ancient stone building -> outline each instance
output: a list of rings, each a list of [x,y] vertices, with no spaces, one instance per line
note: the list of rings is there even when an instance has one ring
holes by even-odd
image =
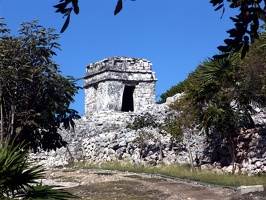
[[[145,59],[122,57],[111,57],[100,61],[89,64],[86,69],[86,74],[84,82],[85,96],[85,115],[88,116],[96,111],[119,111],[126,112],[130,111],[135,112],[150,105],[155,105],[155,84],[157,80],[155,77],[155,73],[151,71],[151,63]]]
[[[168,164],[189,164],[192,158],[195,164],[201,164],[201,169],[214,169],[222,172],[231,173],[234,168],[238,171],[250,174],[266,173],[266,113],[264,109],[256,109],[257,114],[252,116],[255,123],[259,128],[243,130],[243,132],[235,138],[236,143],[236,165],[232,166],[229,150],[226,143],[222,143],[217,133],[212,143],[199,129],[184,130],[183,134],[182,141],[175,141],[170,134],[161,134],[162,130],[158,127],[149,126],[135,130],[128,127],[138,116],[145,116],[148,112],[154,118],[156,124],[161,124],[173,114],[173,110],[169,109],[169,105],[177,100],[183,94],[177,94],[173,97],[169,97],[165,103],[161,104],[155,104],[155,87],[156,79],[151,69],[151,63],[144,59],[120,57],[112,57],[91,64],[87,67],[84,85],[86,95],[85,100],[85,115],[80,119],[75,121],[75,129],[59,129],[58,131],[64,140],[68,143],[68,147],[62,147],[56,151],[46,152],[43,151],[37,154],[31,154],[30,158],[38,162],[44,166],[59,166],[74,161],[84,160],[89,163],[94,162],[98,163],[110,161],[125,160],[135,164],[157,164],[161,163]],[[143,141],[136,138],[144,138],[145,146],[143,149]],[[152,137],[145,138],[152,133]]]

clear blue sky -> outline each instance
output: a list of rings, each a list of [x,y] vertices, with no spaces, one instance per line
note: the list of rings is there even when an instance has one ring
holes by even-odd
[[[76,78],[83,77],[85,73],[86,66],[90,63],[109,57],[116,56],[124,56],[149,59],[153,64],[153,71],[158,79],[156,87],[156,92],[157,100],[160,100],[159,96],[172,86],[185,79],[189,73],[193,71],[202,61],[218,52],[216,47],[223,44],[223,40],[228,37],[227,30],[233,27],[233,24],[229,18],[233,13],[232,9],[227,9],[221,20],[221,11],[216,12],[208,0],[149,0],[123,1],[124,5],[123,10],[115,17],[113,13],[117,0],[79,0],[80,14],[76,15],[72,14],[70,24],[66,32],[60,35],[59,41],[62,51],[58,51],[57,56],[53,58],[60,66],[61,71],[65,75],[70,75]],[[12,34],[16,35],[21,22],[30,22],[35,19],[39,19],[39,24],[46,27],[54,28],[59,32],[64,22],[61,14],[56,13],[53,7],[59,0],[0,0],[0,16],[4,17],[8,27],[12,30]],[[80,90],[78,95],[75,96],[75,102],[71,107],[77,110],[82,116],[84,113],[84,90]],[[82,86],[83,81],[79,81],[78,85]]]

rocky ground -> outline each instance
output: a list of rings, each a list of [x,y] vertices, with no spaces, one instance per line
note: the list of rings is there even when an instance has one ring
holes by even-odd
[[[199,184],[180,181],[150,175],[130,173],[128,172],[123,172],[100,170],[67,170],[53,169],[47,171],[46,175],[47,179],[43,180],[43,184],[56,185],[61,185],[66,190],[80,197],[80,199],[109,200],[121,199],[122,200],[137,200],[141,199],[150,200],[222,200],[251,200],[266,199],[266,192],[252,193],[240,195],[234,190],[227,188],[204,186]]]

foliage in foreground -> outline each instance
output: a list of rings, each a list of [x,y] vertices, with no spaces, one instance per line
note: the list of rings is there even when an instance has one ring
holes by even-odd
[[[66,17],[65,23],[64,24],[60,32],[61,33],[63,33],[67,28],[69,24],[70,20],[70,17],[73,10],[75,14],[79,14],[79,7],[78,0],[60,0],[59,3],[60,4],[55,5],[56,11],[54,11],[60,13],[64,16],[62,17]],[[121,0],[117,0],[117,3],[114,10],[114,15],[118,14],[122,9],[123,5],[123,1]],[[133,1],[135,0],[130,0]]]
[[[214,58],[223,58],[237,52],[241,52],[241,58],[244,58],[248,52],[250,47],[250,43],[254,43],[255,40],[259,39],[259,33],[261,25],[265,25],[266,20],[266,16],[265,7],[266,1],[258,0],[260,1],[240,0],[210,0],[209,2],[215,9],[215,11],[222,10],[221,17],[222,17],[227,8],[234,9],[238,9],[238,14],[235,16],[231,16],[230,18],[234,24],[235,27],[227,31],[229,38],[224,40],[225,45],[218,46],[219,51],[223,52],[223,54],[215,55]],[[69,24],[72,11],[78,15],[80,10],[78,0],[60,0],[58,5],[53,6],[56,8],[56,12],[61,13],[66,19],[64,24],[61,30],[61,34],[65,31]],[[123,6],[123,0],[118,0],[114,11],[114,15],[118,14],[122,10]]]
[[[4,146],[0,150],[0,199],[12,199],[16,198],[29,199],[60,199],[62,200],[72,198],[76,197],[60,189],[56,189],[55,186],[50,186],[42,185],[39,181],[44,178],[44,169],[39,165],[35,165],[27,161],[28,153],[22,144],[16,145],[12,142],[6,142]]]
[[[259,32],[262,25],[265,25],[266,21],[266,17],[265,6],[266,1],[258,0],[260,1],[240,0],[210,0],[210,3],[215,7],[215,11],[222,10],[221,16],[223,16],[226,7],[226,3],[230,4],[228,8],[234,9],[238,9],[238,13],[235,17],[231,16],[230,18],[234,23],[235,27],[227,31],[229,38],[224,40],[225,46],[219,46],[218,49],[223,52],[223,54],[214,56],[214,58],[223,58],[237,52],[241,52],[241,60],[245,57],[249,51],[250,43],[254,43],[260,37]]]
[[[62,189],[58,189],[57,186],[53,186],[43,185],[41,184],[42,183],[38,184],[28,190],[26,196],[25,194],[25,199],[33,200],[41,199],[46,200],[44,199],[55,200],[64,200],[72,198],[77,198],[77,196],[75,196],[67,192]]]

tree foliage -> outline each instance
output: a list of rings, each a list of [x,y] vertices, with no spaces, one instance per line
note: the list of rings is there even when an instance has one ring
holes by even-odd
[[[77,92],[79,88],[75,84],[75,80],[71,77],[66,78],[61,75],[58,65],[51,58],[56,55],[55,49],[60,49],[60,45],[56,41],[59,35],[53,33],[53,29],[47,29],[39,25],[37,21],[30,23],[22,23],[22,27],[19,30],[19,36],[9,36],[9,30],[5,28],[5,24],[1,22],[1,28],[2,35],[0,38],[0,97],[1,123],[1,143],[4,143],[5,138],[9,137],[19,142],[23,141],[35,150],[39,147],[45,149],[52,149],[66,145],[58,133],[58,129],[62,123],[66,129],[74,125],[74,119],[79,118],[77,111],[69,108],[70,103],[74,101],[73,97]]]
[[[240,53],[232,55],[228,57],[220,59],[209,59],[205,61],[192,73],[188,77],[184,95],[172,105],[172,108],[178,111],[182,117],[177,119],[181,128],[197,125],[207,133],[208,133],[210,129],[214,129],[220,132],[226,137],[231,135],[237,132],[239,127],[245,128],[255,126],[251,116],[256,106],[265,107],[266,98],[265,87],[266,82],[265,75],[265,48],[263,44],[266,42],[264,34],[260,39],[251,45],[249,54],[242,60]]]
[[[14,143],[9,144],[8,140],[1,149],[0,147],[0,174],[1,178],[0,183],[0,198],[13,196],[13,197],[19,194],[25,193],[27,187],[31,187],[31,184],[37,183],[37,179],[43,178],[44,174],[44,170],[39,166],[34,166],[30,167],[30,163],[26,162],[27,155],[27,151],[23,151],[23,145],[14,145]]]
[[[56,9],[55,13],[56,12],[58,12],[62,14],[64,18],[65,16],[66,18],[65,22],[60,32],[61,33],[63,33],[65,31],[69,24],[70,20],[70,17],[73,10],[75,14],[79,14],[79,7],[78,0],[59,0],[60,3],[54,6]],[[121,0],[117,0],[117,2],[116,6],[114,10],[114,15],[116,15],[122,10],[123,6],[123,1]]]
[[[225,44],[217,47],[224,54],[215,55],[214,58],[221,58],[229,56],[232,53],[237,52],[241,50],[241,58],[244,58],[246,54],[249,50],[249,45],[259,38],[260,25],[266,23],[266,9],[265,11],[266,0],[210,0],[209,3],[211,3],[214,8],[215,6],[215,11],[222,10],[222,17],[226,9],[226,2],[230,3],[229,8],[239,10],[239,14],[234,17],[232,16],[229,18],[234,22],[235,27],[227,31],[229,34],[229,38],[224,40]],[[67,18],[61,30],[61,34],[65,31],[69,24],[72,11],[76,14],[80,13],[79,12],[78,0],[59,0],[59,4],[55,5],[56,11],[60,13]],[[122,10],[123,6],[123,0],[118,0],[114,10],[114,15],[118,14]]]
[[[184,92],[184,88],[186,84],[186,80],[179,82],[178,84],[173,86],[168,90],[164,93],[160,95],[161,99],[161,100],[156,103],[163,103],[167,101],[165,100],[169,97],[171,97],[178,93],[180,93]]]
[[[139,115],[134,118],[133,122],[128,124],[127,127],[128,128],[135,130],[137,130],[147,127],[158,128],[160,125],[156,122],[156,118],[152,115],[150,113],[146,112],[147,113],[141,114]]]
[[[266,0],[210,0],[210,3],[214,6],[216,11],[222,9],[222,15],[225,11],[225,1],[229,2],[229,7],[233,9],[239,9],[239,14],[234,17],[229,18],[235,23],[235,27],[227,31],[229,34],[229,38],[224,40],[225,44],[224,46],[219,46],[218,49],[223,52],[223,54],[214,56],[214,58],[221,58],[229,55],[232,53],[237,52],[241,49],[241,58],[244,58],[246,54],[249,50],[249,44],[255,42],[259,37],[259,31],[261,23],[265,24],[266,20],[266,13],[265,8]]]

